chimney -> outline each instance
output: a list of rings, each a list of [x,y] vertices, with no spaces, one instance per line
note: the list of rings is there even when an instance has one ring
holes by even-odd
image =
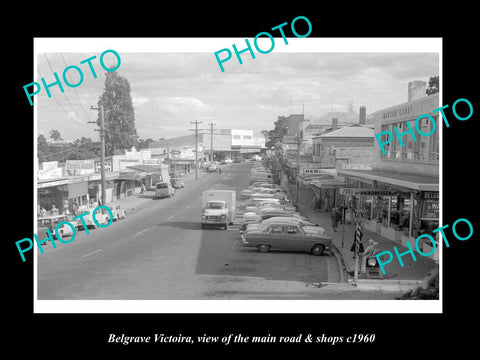
[[[426,81],[416,80],[417,81],[412,81],[408,83],[408,102],[424,97],[426,94],[427,83]]]
[[[338,128],[338,118],[332,118],[332,131],[335,130],[339,129]]]
[[[366,107],[364,106],[360,106],[359,111],[359,124],[361,125],[365,125],[366,123]]]

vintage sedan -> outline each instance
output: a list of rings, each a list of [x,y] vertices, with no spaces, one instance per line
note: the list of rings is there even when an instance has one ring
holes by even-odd
[[[249,232],[246,232],[241,235],[243,243],[249,247],[256,247],[261,252],[267,252],[272,249],[273,250],[301,251],[310,253],[317,256],[322,254],[325,250],[330,248],[332,239],[324,234],[320,234],[307,227],[296,224],[275,223],[275,222],[266,227]]]
[[[261,218],[256,221],[246,224],[245,228],[241,228],[240,231],[241,233],[255,231],[259,229],[263,229],[273,223],[296,224],[306,227],[306,226],[313,227],[312,231],[316,231],[320,234],[324,234],[325,232],[324,228],[320,227],[316,224],[313,223],[308,220],[304,220],[296,217],[273,217],[265,220],[262,220]]]
[[[171,183],[174,189],[179,189],[184,188],[185,184],[180,178],[171,178]]]
[[[121,219],[125,219],[126,217],[126,210],[122,208],[119,204],[115,204],[111,203],[113,204],[107,204],[107,205],[111,211],[113,216],[113,221],[118,221]],[[110,217],[108,213],[106,214],[108,221],[110,221]]]
[[[58,215],[56,216],[41,217],[37,219],[37,233],[39,238],[44,235],[48,236],[47,231],[46,233],[47,228],[48,228],[53,237],[56,238],[55,228],[61,223],[68,222],[72,224],[75,229],[77,229],[79,225],[76,221],[71,220],[65,215]],[[58,227],[58,233],[60,237],[73,236],[74,231],[72,227],[66,224],[63,224]]]

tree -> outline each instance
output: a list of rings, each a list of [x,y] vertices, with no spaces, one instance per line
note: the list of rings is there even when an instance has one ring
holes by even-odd
[[[287,128],[287,120],[285,116],[278,116],[277,120],[274,124],[274,129],[269,131],[268,134],[268,140],[265,145],[268,148],[276,147],[277,143],[283,141],[283,137],[287,134],[288,129]]]
[[[51,139],[55,141],[59,140],[63,140],[61,136],[59,131],[54,129],[49,132],[50,136]]]
[[[37,138],[37,156],[41,162],[46,161],[47,158],[50,152],[50,148],[46,139],[44,135],[39,135]]]
[[[149,147],[149,143],[154,142],[154,140],[150,138],[148,138],[144,140],[142,139],[138,139],[138,148],[141,149],[147,148]]]
[[[130,85],[127,79],[119,75],[116,71],[106,73],[105,87],[104,91],[99,100],[98,105],[103,104],[104,109],[105,133],[105,155],[113,155],[114,150],[118,149],[121,150],[129,148],[135,144],[137,136],[135,124],[135,116],[130,93]],[[98,116],[97,123],[101,120]]]
[[[434,77],[430,77],[427,89],[426,90],[426,95],[431,95],[439,92],[439,76],[432,76]]]

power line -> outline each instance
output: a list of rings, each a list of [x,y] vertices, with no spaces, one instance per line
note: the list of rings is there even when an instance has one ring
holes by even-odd
[[[84,113],[87,119],[89,118],[89,115],[87,113],[85,108],[84,107],[76,90],[76,87],[73,88],[80,105],[83,110]],[[67,66],[64,57],[62,53],[60,53],[62,60],[65,66],[65,69]],[[70,80],[72,83],[70,75],[68,73],[68,76]]]
[[[74,113],[78,118],[80,120],[81,117],[80,117],[71,104],[69,100],[69,99],[64,91],[62,93],[64,96],[67,102],[67,103],[70,107]],[[50,69],[52,72],[53,73],[55,72],[52,67],[50,62],[46,54],[47,53],[43,53],[44,56]],[[87,117],[87,122],[88,120],[88,115],[86,115]],[[54,98],[54,95],[53,96]]]
[[[68,113],[68,112],[54,95],[52,96],[59,106],[67,116],[68,117],[69,117],[76,122],[84,126],[88,127],[89,126],[78,119],[74,118],[72,114]],[[40,77],[44,77],[43,76],[39,70],[36,71],[39,73]],[[79,115],[75,113],[77,116]]]
[[[68,150],[68,153],[66,153],[65,152],[64,157],[72,153],[76,150],[77,150],[82,146],[89,143],[93,143],[94,142],[90,139],[86,139],[88,140],[79,145],[73,145],[73,148]],[[63,150],[61,151],[40,156],[36,156],[39,158],[42,158],[54,155],[62,154],[66,151]],[[51,146],[53,145],[48,145]]]

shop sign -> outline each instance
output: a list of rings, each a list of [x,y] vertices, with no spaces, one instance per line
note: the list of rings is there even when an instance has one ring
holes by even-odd
[[[59,178],[63,177],[63,168],[45,168],[47,169],[38,170],[37,174],[37,178],[40,179],[52,179]]]
[[[344,187],[340,188],[340,194],[343,195],[366,195],[383,196],[387,196],[392,195],[392,191],[390,190],[371,188],[347,188]]]
[[[322,169],[318,168],[304,168],[303,171],[304,174],[311,174],[309,175],[316,174],[322,174]]]
[[[105,161],[104,164],[104,168],[106,172],[112,172],[112,162],[110,161]],[[101,171],[101,161],[97,161],[96,163],[95,161],[95,171],[96,173],[100,173]]]
[[[425,211],[424,215],[422,219],[425,220],[429,219],[432,220],[438,220],[439,218],[439,203],[435,201],[429,201],[425,203]]]
[[[94,168],[94,161],[92,160],[67,160],[65,164],[65,170],[93,170]]]
[[[159,159],[144,159],[143,162],[143,164],[157,164],[161,163],[161,160]]]
[[[439,198],[439,192],[435,191],[423,191],[421,194],[421,199],[424,200],[430,200],[430,199],[434,200],[438,200]]]
[[[344,187],[346,186],[339,188],[339,191],[340,195],[355,195],[354,190],[356,189],[352,187]]]

